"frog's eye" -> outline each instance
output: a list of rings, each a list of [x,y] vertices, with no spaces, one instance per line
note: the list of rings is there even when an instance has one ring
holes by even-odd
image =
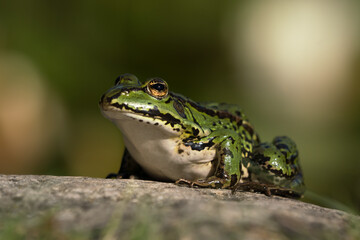
[[[152,96],[156,98],[162,98],[168,95],[168,87],[166,82],[160,78],[153,78],[155,79],[150,80],[147,85],[147,92]]]
[[[123,74],[117,77],[115,81],[115,85],[122,84],[126,85],[127,84],[136,84],[140,85],[141,84],[135,75],[127,73],[125,74]]]

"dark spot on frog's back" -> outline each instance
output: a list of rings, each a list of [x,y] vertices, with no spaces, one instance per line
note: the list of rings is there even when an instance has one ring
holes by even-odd
[[[178,149],[178,153],[180,154],[184,152],[184,150],[182,149]]]
[[[254,153],[256,154],[252,154],[252,156],[253,160],[257,162],[258,164],[263,165],[267,165],[267,164],[271,159],[269,156],[266,156],[260,153]],[[272,166],[270,165],[268,165],[268,166]],[[242,151],[244,151],[243,149]]]
[[[243,120],[242,119],[239,119],[236,123],[239,128],[242,124],[243,122]]]
[[[288,145],[284,144],[276,144],[276,147],[279,149],[283,149],[289,151],[290,151]]]
[[[242,125],[248,133],[252,136],[254,134],[254,130],[252,126],[247,122],[246,123],[244,120]]]
[[[174,108],[181,117],[186,119],[186,116],[184,112],[184,108],[182,104],[179,101],[175,100],[174,99],[173,106]]]

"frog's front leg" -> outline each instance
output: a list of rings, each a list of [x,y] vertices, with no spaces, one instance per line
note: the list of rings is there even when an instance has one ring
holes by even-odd
[[[241,151],[238,146],[240,146],[238,136],[233,136],[225,134],[221,134],[222,137],[214,137],[210,136],[201,140],[198,142],[185,143],[185,145],[203,144],[210,140],[214,142],[217,146],[217,156],[215,160],[215,169],[214,173],[210,176],[204,179],[199,179],[195,181],[191,181],[184,179],[180,179],[176,181],[176,184],[185,184],[191,186],[217,188],[228,188],[233,186],[239,181],[240,177],[240,169],[239,169],[241,158]]]
[[[118,173],[109,173],[106,177],[106,178],[111,179],[145,179],[149,179],[148,175],[147,175],[141,167],[133,158],[130,154],[126,147],[125,148],[121,163],[120,169],[119,169]]]

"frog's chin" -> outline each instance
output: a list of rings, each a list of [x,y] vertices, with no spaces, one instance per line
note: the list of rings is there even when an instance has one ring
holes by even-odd
[[[159,118],[155,118],[127,111],[118,111],[101,110],[103,116],[107,118],[114,123],[117,127],[121,129],[128,128],[130,122],[139,123],[134,125],[132,123],[130,128],[134,128],[136,125],[138,129],[133,129],[130,131],[141,130],[144,134],[149,129],[155,128],[159,131],[163,131],[168,133],[168,134],[176,136],[180,135],[183,130],[178,128],[174,128],[171,124]]]

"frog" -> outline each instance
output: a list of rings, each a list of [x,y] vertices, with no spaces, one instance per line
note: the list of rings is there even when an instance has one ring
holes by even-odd
[[[295,143],[289,137],[283,136],[276,137],[270,142],[262,142],[250,121],[241,108],[234,104],[210,102],[196,102],[180,94],[169,91],[169,87],[166,81],[158,77],[153,77],[142,83],[135,75],[127,73],[116,78],[114,85],[101,96],[99,104],[102,115],[116,125],[122,134],[125,148],[119,171],[108,175],[108,178],[134,178],[169,182],[190,187],[229,189],[234,193],[238,191],[247,191],[264,193],[269,196],[276,195],[294,198],[301,198],[305,190],[302,171],[300,166],[298,150]]]

